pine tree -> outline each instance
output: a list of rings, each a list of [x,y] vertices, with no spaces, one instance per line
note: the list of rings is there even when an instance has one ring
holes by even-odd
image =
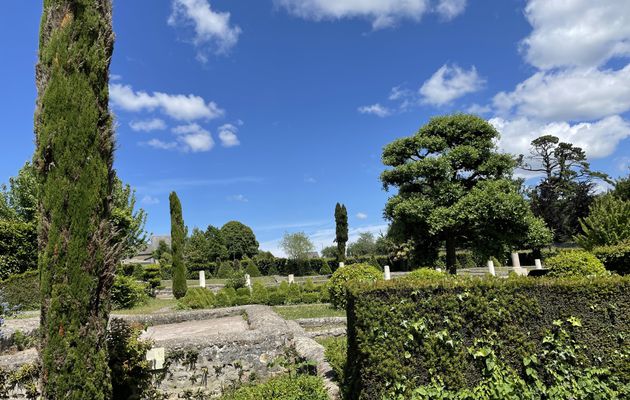
[[[185,229],[182,214],[182,209],[180,201],[176,193],[172,192],[169,197],[171,221],[171,236],[172,258],[173,284],[173,293],[176,299],[184,297],[187,291],[186,275],[186,268],[183,257],[185,241]]]
[[[346,248],[346,244],[348,240],[348,222],[347,211],[345,205],[337,203],[335,209],[336,235],[335,241],[337,244],[337,258],[339,262],[343,262],[345,260]]]
[[[39,60],[36,71],[38,95],[35,117],[36,149],[34,160],[41,191],[39,202],[39,262],[42,300],[40,329],[41,333],[42,395],[43,399],[111,399],[111,387],[106,338],[106,331],[110,308],[110,291],[121,250],[111,223],[114,142],[111,116],[108,109],[109,95],[108,90],[109,66],[113,50],[112,11],[111,0],[44,0],[40,31]]]

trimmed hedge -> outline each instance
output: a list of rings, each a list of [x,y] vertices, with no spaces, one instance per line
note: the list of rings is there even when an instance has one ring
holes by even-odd
[[[554,277],[573,276],[601,276],[607,273],[603,263],[596,258],[593,254],[583,250],[574,250],[572,251],[563,251],[554,256],[547,259],[545,264],[549,271],[549,275]]]
[[[13,275],[4,281],[0,281],[0,292],[2,292],[4,299],[11,308],[16,307],[20,310],[35,310],[40,308],[41,302],[39,283],[39,271],[35,270],[16,275]]]
[[[260,384],[242,387],[231,393],[222,396],[219,400],[259,400],[263,399],[270,400],[328,400],[328,396],[321,379],[315,376],[303,375],[294,376],[288,375],[273,378],[266,382]]]
[[[37,270],[37,231],[35,223],[30,223],[11,221],[0,221],[0,280],[4,280],[15,274],[20,274],[30,270]]]
[[[607,372],[606,381],[630,384],[630,278],[614,276],[584,279],[523,278],[503,279],[455,279],[419,282],[383,281],[370,285],[351,285],[348,298],[348,361],[346,365],[346,383],[348,399],[412,398],[412,393],[419,388],[437,387],[446,390],[464,390],[475,387],[488,377],[487,370],[499,364],[502,371],[512,371],[526,382],[532,382],[533,377],[547,377],[546,368],[553,364],[542,360],[541,349],[548,349],[551,332],[569,325],[570,338],[565,341],[573,350],[560,355],[573,364],[565,373],[582,373],[593,366]],[[553,386],[554,382],[543,382],[542,386]],[[485,371],[478,366],[485,361]]]
[[[616,245],[596,247],[592,252],[604,265],[606,269],[617,273],[621,275],[626,275],[630,274],[630,241],[626,241]]]

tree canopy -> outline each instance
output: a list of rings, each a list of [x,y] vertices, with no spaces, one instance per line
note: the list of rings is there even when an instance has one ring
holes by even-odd
[[[591,251],[594,247],[603,246],[615,245],[624,241],[630,239],[630,201],[625,201],[619,197],[615,196],[613,192],[601,196],[595,199],[589,210],[588,216],[580,220],[581,228],[582,232],[575,236],[575,241],[582,247]]]
[[[348,221],[347,210],[344,204],[337,203],[335,208],[335,212],[336,234],[335,241],[337,244],[337,259],[340,263],[345,260],[346,252],[346,244],[348,240]]]
[[[230,221],[221,227],[220,233],[227,249],[227,255],[232,259],[241,259],[246,256],[251,258],[258,253],[259,244],[251,228],[237,221]]]
[[[303,232],[297,232],[293,233],[285,233],[281,242],[281,246],[287,255],[288,258],[298,260],[304,260],[308,258],[309,254],[315,250],[315,247],[308,236]]]
[[[417,263],[434,261],[443,242],[447,251],[447,267],[451,273],[455,273],[456,249],[468,247],[488,255],[514,245],[528,235],[529,227],[525,222],[534,220],[527,204],[518,191],[518,186],[510,177],[517,162],[511,155],[499,153],[494,145],[500,134],[487,121],[472,115],[457,114],[433,118],[414,135],[396,140],[384,148],[382,161],[389,168],[380,175],[385,191],[396,187],[399,191],[388,199],[385,209],[384,216],[392,222],[390,233],[400,244],[412,239],[414,247],[414,256]]]
[[[171,224],[171,245],[172,253],[173,295],[178,299],[184,297],[187,291],[187,284],[186,280],[187,274],[187,270],[184,259],[184,251],[186,232],[183,218],[181,202],[175,192],[171,192],[169,197]]]

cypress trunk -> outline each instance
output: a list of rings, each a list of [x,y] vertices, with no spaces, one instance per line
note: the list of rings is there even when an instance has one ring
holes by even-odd
[[[108,107],[108,90],[109,68],[114,42],[111,19],[111,0],[44,0],[40,32],[39,61],[36,70],[38,96],[35,117],[36,151],[34,159],[42,191],[39,201],[40,218],[39,233],[39,265],[42,297],[40,329],[41,333],[42,393],[44,399],[107,399],[112,396],[106,342],[106,330],[110,308],[110,290],[120,253],[110,221],[111,196],[114,173],[112,168],[114,143],[111,117]]]
[[[446,240],[446,265],[447,271],[451,274],[456,275],[456,243],[455,239],[450,235]]]
[[[183,254],[185,237],[185,229],[182,214],[182,209],[180,201],[176,193],[172,192],[169,197],[170,207],[171,223],[172,269],[173,283],[172,285],[174,297],[178,299],[185,296],[187,290],[186,273],[186,269],[183,258]]]

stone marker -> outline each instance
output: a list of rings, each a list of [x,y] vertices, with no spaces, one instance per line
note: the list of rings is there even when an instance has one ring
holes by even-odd
[[[206,271],[203,270],[199,271],[199,285],[201,288],[205,288],[206,287],[205,272]]]
[[[496,276],[496,274],[494,264],[492,260],[488,260],[487,262],[487,266],[491,275]]]
[[[519,255],[517,252],[513,252],[511,253],[512,267],[516,269],[521,267],[520,262]]]
[[[387,280],[391,280],[390,266],[386,265],[384,267],[384,279]]]
[[[288,277],[288,282],[289,284],[293,284],[294,282],[294,274],[289,274]]]
[[[436,271],[438,272],[442,272],[442,269],[438,267],[437,269],[436,267]]]
[[[153,348],[146,353],[146,359],[150,365],[152,370],[160,370],[164,368],[165,354],[165,349],[162,347],[158,348]]]
[[[535,259],[535,268],[538,269],[543,269],[542,264],[540,259]]]
[[[341,268],[345,266],[344,262],[340,262],[339,264],[339,268]]]
[[[252,284],[251,283],[251,278],[249,274],[245,274],[245,279],[246,281],[245,286],[251,289]]]

